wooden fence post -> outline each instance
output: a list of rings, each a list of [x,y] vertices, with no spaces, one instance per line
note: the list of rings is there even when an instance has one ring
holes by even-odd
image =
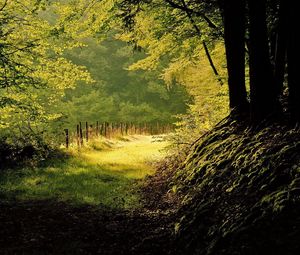
[[[86,133],[86,142],[88,142],[89,138],[89,131],[88,122],[86,122],[86,131],[85,129]]]
[[[88,122],[85,122],[85,138],[83,135],[82,122],[76,125],[76,131],[70,133],[69,129],[64,129],[65,135],[65,145],[67,149],[69,148],[71,143],[74,142],[75,144],[75,136],[76,138],[77,147],[79,148],[84,146],[84,137],[87,143],[88,142],[96,137],[103,136],[109,139],[113,138],[117,135],[125,136],[126,135],[153,135],[164,134],[169,133],[175,130],[174,126],[171,124],[163,124],[158,122],[154,123],[148,123],[144,122],[140,123],[124,122],[105,122],[101,123],[98,121],[96,122],[96,126],[94,129],[93,125],[89,125]]]
[[[110,137],[111,139],[114,135],[115,129],[115,125],[112,121],[111,126],[111,133]]]
[[[77,132],[76,133],[77,145],[78,149],[80,146],[80,127],[78,123],[77,125]]]
[[[120,130],[121,128],[120,132],[121,130],[121,136],[123,136],[123,123],[121,121],[120,126]]]
[[[113,125],[112,121],[109,125],[109,137],[111,140],[113,133]]]
[[[93,132],[94,128],[93,130],[93,125],[89,125],[89,136],[92,140],[93,136]]]
[[[81,122],[79,123],[80,127],[80,143],[82,147],[83,145],[83,136],[82,123]]]
[[[66,147],[68,150],[69,146],[69,130],[67,129],[63,130],[65,131],[65,139]]]
[[[96,135],[98,138],[99,134],[99,121],[97,121],[96,124]]]
[[[100,135],[103,136],[104,136],[104,127],[103,123],[101,123],[100,130]]]
[[[104,137],[107,137],[107,124],[108,123],[104,122]]]

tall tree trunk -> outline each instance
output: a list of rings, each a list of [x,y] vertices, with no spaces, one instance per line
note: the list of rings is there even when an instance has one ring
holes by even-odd
[[[288,4],[287,0],[280,0],[279,13],[279,22],[277,32],[276,44],[275,55],[275,64],[274,75],[275,81],[276,95],[278,99],[281,95],[283,90],[284,74],[285,74],[286,56],[287,41],[288,35],[287,18],[288,14]]]
[[[245,0],[224,0],[222,4],[224,23],[225,43],[227,63],[228,77],[229,92],[230,100],[230,107],[233,112],[239,114],[247,114],[249,109],[249,105],[247,100],[247,96],[245,82]]]
[[[288,76],[289,98],[289,110],[291,114],[292,120],[298,122],[300,121],[300,98],[299,69],[300,71],[299,63],[300,59],[299,52],[299,41],[298,28],[297,23],[298,25],[297,9],[295,5],[290,3],[289,7],[288,20],[288,24],[287,28],[289,32],[288,41],[288,51],[287,55],[288,59]]]
[[[267,33],[266,12],[266,0],[248,0],[249,14],[250,26],[249,31],[250,35],[249,52],[250,74],[250,87],[251,91],[250,95],[251,101],[251,117],[254,122],[258,122],[266,118],[272,114],[276,113],[278,107],[275,90],[272,68],[269,55],[269,49]]]

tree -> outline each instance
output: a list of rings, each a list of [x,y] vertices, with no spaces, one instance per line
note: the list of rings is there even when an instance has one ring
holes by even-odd
[[[258,1],[248,0],[249,12],[249,20],[250,24],[249,29],[250,42],[249,44],[250,78],[250,83],[251,113],[253,122],[260,121],[277,111],[276,106],[277,106],[275,88],[269,53],[269,46],[267,32],[268,34],[266,15],[266,4],[265,0],[256,0]]]
[[[299,39],[297,23],[298,21],[297,12],[295,7],[293,3],[289,3],[287,15],[288,16],[288,20],[286,29],[288,29],[288,45],[287,49],[288,69],[288,77],[289,99],[289,109],[291,116],[293,122],[300,122],[300,95],[299,74],[298,76],[299,68]]]
[[[288,33],[289,29],[286,29],[289,27],[287,21],[288,23],[288,1],[280,0],[279,3],[278,18],[277,25],[275,30],[274,39],[274,57],[275,63],[274,70],[274,74],[276,93],[277,101],[279,97],[280,98],[283,92],[285,70],[286,64],[287,45],[288,39]]]
[[[72,39],[72,35],[65,32],[56,24],[50,24],[41,16],[43,9],[47,8],[47,1],[22,0],[20,1],[5,1],[0,7],[0,33],[1,37],[0,46],[0,135],[9,140],[13,139],[15,144],[24,142],[25,143],[36,142],[36,137],[44,134],[43,130],[48,127],[47,123],[59,118],[61,116],[59,112],[49,110],[62,96],[65,89],[74,87],[78,80],[82,80],[87,82],[91,81],[90,77],[83,67],[78,67],[63,57],[63,53],[65,49],[75,47],[79,45],[77,41]]]
[[[230,108],[238,114],[248,114],[249,106],[248,106],[246,89],[245,82],[245,1],[243,0],[238,1],[230,0],[226,0],[221,2],[221,10],[223,11],[224,23],[224,35],[227,61],[228,79],[229,90]]]
[[[248,53],[250,76],[250,113],[253,123],[261,122],[264,118],[281,116],[282,108],[279,102],[283,89],[284,74],[287,62],[285,56],[288,50],[289,109],[292,116],[296,116],[299,107],[297,102],[298,96],[297,78],[295,74],[297,69],[296,57],[291,53],[296,51],[295,46],[297,41],[294,33],[290,31],[288,37],[286,32],[294,28],[295,21],[294,14],[289,15],[286,10],[293,7],[292,3],[278,0],[245,0],[241,1],[225,0],[207,0],[203,1],[189,0],[159,0],[149,1],[145,0],[115,1],[106,0],[93,2],[93,6],[99,8],[101,4],[107,7],[102,9],[99,19],[95,18],[95,25],[105,20],[104,25],[111,25],[120,32],[120,39],[130,43],[134,43],[136,47],[146,49],[147,53],[146,58],[132,65],[130,69],[156,69],[160,63],[166,63],[164,70],[163,77],[168,77],[173,67],[180,63],[182,71],[193,63],[199,61],[199,50],[209,51],[223,39],[226,50],[230,107],[237,112],[247,115],[248,109],[247,95],[245,87],[245,52]],[[210,65],[214,66],[210,57]],[[224,38],[222,38],[223,32],[224,26]],[[82,4],[82,0],[77,1]],[[120,25],[120,20],[124,25]]]
[[[88,38],[84,41],[87,47],[70,50],[66,55],[73,63],[86,66],[91,75],[95,81],[92,87],[84,84],[78,84],[74,90],[68,90],[62,103],[61,107],[67,116],[70,123],[70,127],[74,128],[78,121],[86,121],[133,122],[160,122],[171,123],[174,119],[174,115],[185,113],[189,99],[184,87],[175,84],[169,88],[167,87],[159,76],[159,72],[154,70],[148,71],[140,70],[132,71],[128,70],[128,66],[145,57],[145,52],[134,51],[132,46],[115,38],[116,34],[111,32],[106,39],[100,42],[92,38]],[[147,110],[141,118],[137,118],[136,112],[140,113],[142,108]]]

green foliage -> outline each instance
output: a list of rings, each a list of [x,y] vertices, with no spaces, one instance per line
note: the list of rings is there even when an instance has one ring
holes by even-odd
[[[192,13],[192,21],[187,12],[174,7],[169,2],[157,0],[155,1],[138,1],[121,1],[120,7],[121,16],[126,26],[119,34],[119,39],[133,43],[146,51],[147,55],[130,66],[130,70],[156,70],[161,73],[161,77],[169,87],[179,84],[184,85],[193,100],[189,105],[188,113],[179,115],[177,123],[178,128],[176,135],[169,138],[178,145],[190,143],[200,135],[208,131],[217,123],[229,114],[229,109],[228,90],[226,82],[227,78],[225,52],[221,36],[222,32],[222,23],[220,15],[210,3],[197,3],[185,1],[189,8],[195,9],[198,14]],[[220,87],[215,75],[212,70],[203,46],[203,40],[208,45],[208,49],[221,78],[225,81],[224,87]],[[175,0],[175,5],[184,6],[183,2],[177,3]]]
[[[202,40],[206,41],[212,54],[221,77],[226,78],[224,50],[220,43],[221,28],[218,27],[222,22],[219,14],[207,3],[197,4],[200,14],[203,9],[206,15],[193,15],[194,21],[201,33],[197,32],[186,12],[175,8],[164,1],[157,0],[153,1],[114,1],[108,0],[102,1],[87,2],[84,8],[88,8],[93,5],[93,9],[101,8],[101,13],[86,12],[86,19],[94,18],[93,23],[98,24],[105,24],[101,29],[110,27],[116,32],[118,39],[134,45],[135,48],[144,50],[146,54],[140,54],[125,63],[129,70],[139,72],[131,73],[131,76],[145,76],[140,70],[145,70],[149,73],[159,74],[169,88],[183,83],[194,98],[194,103],[190,102],[190,114],[181,117],[180,126],[186,139],[192,128],[187,127],[196,127],[196,133],[203,133],[228,114],[227,89],[216,86],[216,78],[211,70],[203,49]],[[147,81],[149,91],[155,91],[160,98],[165,98],[165,90],[153,77],[151,82]],[[130,87],[123,84],[124,88],[132,94],[144,91],[134,86]],[[129,57],[125,47],[115,51],[123,56]],[[138,104],[127,98],[129,104],[125,101],[126,105]],[[74,12],[78,10],[77,6],[83,1],[77,0]],[[168,104],[175,101],[173,97],[164,108],[168,108]],[[110,59],[114,59],[115,53],[110,53]],[[143,95],[136,95],[137,102]],[[140,83],[145,83],[145,79],[141,79]],[[123,78],[119,70],[118,76]],[[152,96],[150,101],[156,100]],[[207,17],[211,23],[207,23]],[[189,139],[195,138],[196,134]],[[114,92],[110,90],[110,95]],[[159,112],[163,109],[159,107]]]
[[[0,32],[1,36],[0,51],[0,135],[6,143],[21,143],[39,145],[50,133],[48,127],[49,123],[59,118],[61,114],[50,109],[62,98],[65,88],[73,88],[79,80],[86,82],[91,82],[89,75],[83,67],[78,67],[62,56],[64,50],[78,46],[78,44],[75,40],[71,40],[70,35],[62,31],[58,31],[56,25],[52,25],[39,15],[41,11],[47,7],[47,1],[21,0],[23,1],[6,1],[0,11]],[[64,43],[67,39],[68,43]]]
[[[193,27],[186,13],[174,9],[159,0],[149,3],[141,2],[141,8],[137,10],[135,4],[129,1],[85,1],[81,0],[47,1],[24,0],[12,3],[8,0],[1,10],[0,29],[2,35],[0,51],[1,55],[1,75],[0,120],[0,135],[7,144],[21,143],[37,145],[44,142],[49,145],[54,145],[60,142],[63,126],[74,129],[79,121],[137,122],[135,123],[153,122],[169,123],[176,121],[175,115],[179,116],[179,139],[190,140],[208,129],[227,113],[224,106],[227,102],[225,99],[226,89],[215,86],[215,80],[207,64],[201,42],[213,34],[213,30],[198,16],[195,21],[201,30],[201,35],[193,32]],[[210,50],[216,50],[217,67],[222,71],[224,57],[219,57],[223,52],[221,46],[209,43]],[[220,23],[220,18],[208,10],[207,14],[216,24]],[[131,20],[130,30],[124,28],[124,19]],[[195,136],[189,133],[196,127]],[[186,116],[188,104],[190,109]],[[144,50],[138,52],[132,49]]]
[[[167,79],[171,79],[173,77],[187,88],[188,93],[193,97],[193,103],[189,105],[189,109],[187,114],[178,115],[176,125],[177,126],[176,133],[170,136],[170,140],[173,141],[174,147],[182,151],[182,147],[185,147],[187,143],[192,143],[200,136],[209,131],[219,122],[229,114],[228,86],[225,84],[221,87],[216,79],[203,52],[200,60],[197,64],[189,63],[183,70],[176,65],[168,69],[168,75]],[[216,59],[215,64],[223,77],[226,77],[224,50],[223,45],[217,45],[212,56]]]
[[[76,64],[86,66],[91,74],[95,82],[92,86],[87,86],[80,84],[73,90],[67,90],[65,98],[60,107],[63,109],[63,112],[68,118],[69,125],[75,125],[80,121],[95,121],[147,123],[153,122],[168,123],[174,121],[174,115],[185,113],[189,99],[188,95],[184,88],[177,85],[169,89],[165,85],[163,81],[158,77],[158,72],[152,71],[130,71],[126,68],[132,63],[144,56],[143,52],[134,52],[131,46],[114,38],[111,34],[109,38],[100,43],[91,38],[85,40],[86,47],[70,51],[65,55]]]

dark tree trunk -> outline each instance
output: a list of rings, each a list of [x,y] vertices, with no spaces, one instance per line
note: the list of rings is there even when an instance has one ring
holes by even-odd
[[[286,52],[288,33],[287,25],[288,7],[288,2],[285,0],[280,0],[279,18],[279,22],[278,26],[276,39],[275,58],[275,64],[274,75],[275,81],[276,95],[278,99],[281,95],[283,90],[284,75],[285,73],[286,57]]]
[[[295,5],[290,3],[289,7],[288,20],[288,26],[287,28],[289,32],[288,41],[288,50],[287,54],[288,60],[288,76],[289,98],[289,110],[291,114],[293,121],[300,122],[300,95],[299,72],[299,63],[300,59],[299,52],[299,41],[298,28],[297,23],[298,25],[297,9]]]
[[[228,79],[230,102],[230,107],[233,112],[239,114],[247,114],[249,109],[247,98],[246,88],[245,83],[245,1],[243,0],[235,1],[237,0],[225,0],[222,4],[224,24],[225,40],[226,55],[227,61]]]
[[[249,50],[250,76],[250,86],[251,92],[250,96],[251,100],[251,117],[254,122],[258,122],[277,112],[278,108],[272,68],[269,55],[269,49],[267,32],[266,13],[266,0],[248,0],[249,14],[250,25],[249,30],[250,37]]]

